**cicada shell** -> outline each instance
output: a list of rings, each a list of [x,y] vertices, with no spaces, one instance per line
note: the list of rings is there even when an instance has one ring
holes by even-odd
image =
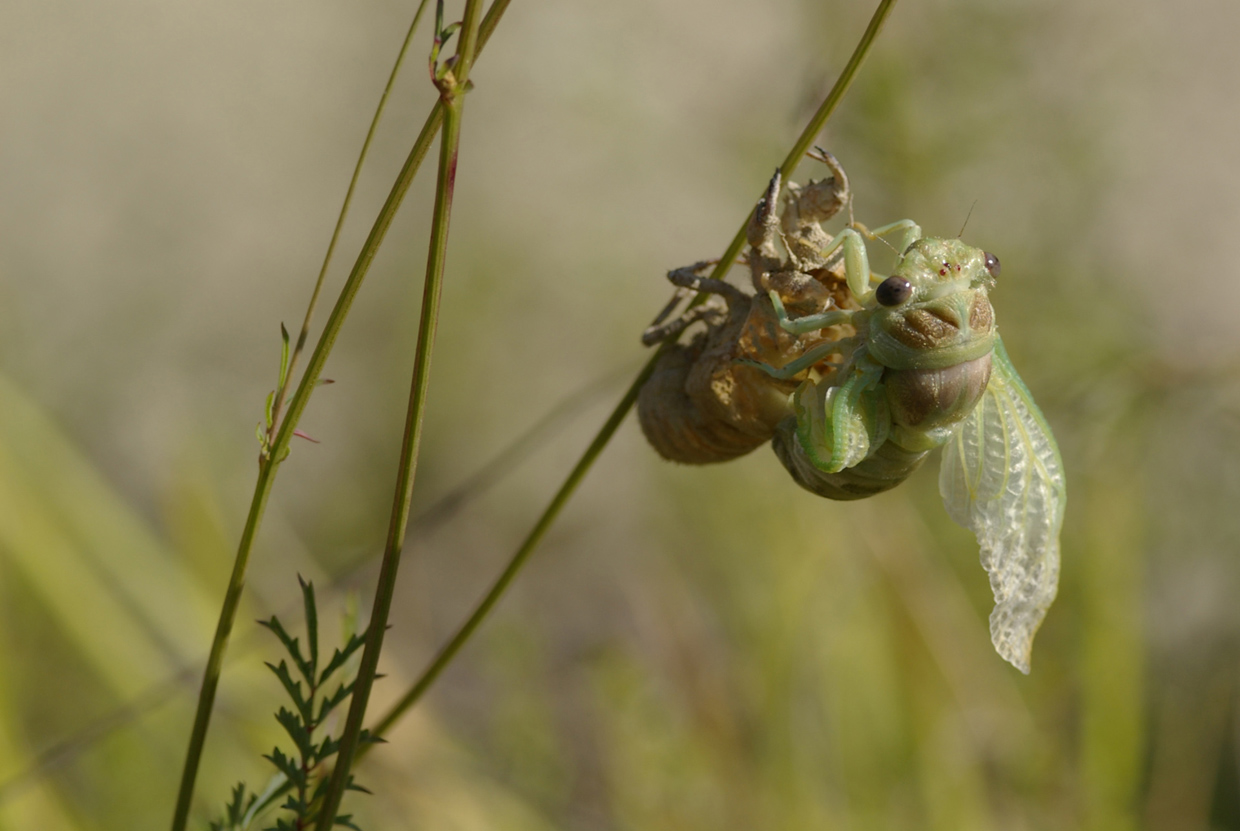
[[[751,247],[747,257],[754,295],[727,283],[701,276],[711,262],[671,271],[667,277],[678,289],[673,301],[642,337],[647,346],[673,339],[689,326],[700,321],[705,325],[687,344],[665,344],[650,378],[640,391],[637,408],[642,430],[655,450],[666,459],[687,464],[705,464],[735,459],[770,441],[780,423],[791,414],[789,395],[812,370],[808,368],[796,378],[778,379],[745,362],[782,366],[825,340],[853,336],[852,326],[827,327],[806,335],[791,334],[780,327],[769,293],[774,291],[786,307],[809,315],[830,308],[857,308],[844,281],[842,262],[829,263],[818,254],[830,239],[819,223],[837,214],[848,199],[847,177],[835,164],[833,177],[801,187],[791,183],[784,190],[784,212],[776,215],[782,180],[777,172],[754,213],[748,232]],[[709,298],[668,322],[663,322],[684,299],[700,291]],[[832,371],[828,361],[818,371]]]
[[[997,257],[958,240],[925,238],[916,223],[906,219],[874,230],[852,223],[833,238],[820,225],[848,203],[847,178],[830,154],[819,153],[835,176],[803,187],[787,185],[783,215],[775,215],[781,180],[775,176],[750,222],[748,259],[754,295],[702,274],[709,262],[669,273],[678,295],[645,333],[644,343],[674,340],[686,327],[701,321],[705,327],[687,344],[666,343],[637,403],[643,432],[662,457],[698,465],[737,458],[771,439],[775,453],[798,485],[837,501],[864,498],[895,487],[909,477],[935,448],[945,447],[939,487],[949,514],[976,534],[996,602],[990,621],[992,640],[1001,657],[1028,673],[1033,637],[1055,595],[1059,569],[1059,534],[1066,502],[1063,466],[1050,428],[1005,354],[989,297],[1000,271]],[[896,271],[885,279],[871,274],[865,240],[900,233]],[[679,303],[695,291],[709,298],[665,323]]]

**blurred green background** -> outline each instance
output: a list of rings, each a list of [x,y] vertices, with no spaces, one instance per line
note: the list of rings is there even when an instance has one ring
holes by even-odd
[[[1231,246],[1240,209],[1239,7],[1229,1],[903,0],[823,141],[852,174],[857,218],[871,225],[912,216],[932,235],[954,236],[973,207],[965,238],[1001,256],[1004,276],[993,298],[1008,350],[1059,436],[1070,484],[1060,593],[1035,644],[1032,676],[1023,677],[992,653],[984,621],[992,603],[972,537],[946,518],[931,464],[898,490],[858,504],[829,504],[797,489],[767,449],[728,465],[696,469],[662,463],[628,422],[496,614],[428,698],[358,772],[377,795],[348,800],[364,827],[399,829],[1240,829],[1240,437],[1238,276]],[[254,425],[277,372],[280,321],[298,325],[354,159],[414,4],[331,0],[45,1],[0,3],[0,829],[164,828],[169,819],[199,676],[255,474]],[[645,356],[637,336],[668,297],[665,270],[720,253],[850,52],[872,10],[871,3],[752,0],[604,3],[517,0],[480,61],[466,111],[456,210],[416,506],[432,505],[566,399],[573,402],[532,456],[500,466],[501,480],[412,538],[375,705],[395,699],[490,582]],[[262,786],[283,693],[263,665],[279,648],[252,620],[296,608],[298,572],[319,583],[325,622],[369,598],[387,516],[412,353],[434,175],[420,175],[360,296],[301,426],[322,444],[298,443],[277,484],[254,561],[198,786],[200,828],[239,778]],[[431,102],[424,28],[378,138],[331,279],[335,292]]]

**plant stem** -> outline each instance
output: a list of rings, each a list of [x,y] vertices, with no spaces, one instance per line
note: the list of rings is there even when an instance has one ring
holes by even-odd
[[[426,692],[493,608],[576,489],[635,403],[641,387],[652,372],[661,352],[670,346],[670,340],[646,363],[541,515],[531,531],[471,614],[405,694],[379,721],[372,732],[377,737],[383,736]],[[793,174],[801,159],[838,105],[872,46],[896,0],[881,0],[866,30],[835,84],[799,137],[780,169],[786,181]],[[745,243],[749,220],[747,216],[710,276],[721,279],[731,267]],[[706,296],[700,293],[694,302],[702,301]]]
[[[192,802],[197,773],[210,720],[222,665],[238,607],[252,546],[282,457],[302,412],[306,406],[349,309],[397,211],[443,119],[445,105],[438,100],[427,118],[373,225],[320,336],[303,377],[289,404],[289,409],[271,445],[268,457],[261,462],[255,488],[204,673],[172,823],[172,831],[185,831]],[[481,51],[511,0],[494,0],[479,28],[476,53]]]
[[[407,525],[420,445],[447,250],[447,244],[457,168],[461,120],[479,22],[480,0],[466,0],[456,64],[436,80],[444,107],[438,177],[420,321],[407,416],[386,543],[363,654],[353,688],[348,716],[341,736],[335,764],[318,813],[316,831],[331,831],[347,786],[385,636]]]
[[[786,157],[780,169],[785,180],[791,177],[800,161],[805,155],[851,85],[857,72],[868,55],[896,0],[881,0],[866,29],[841,73],[830,91]],[[747,222],[738,237],[743,237]]]
[[[306,311],[301,329],[290,356],[284,381],[276,392],[272,408],[272,418],[267,437],[268,447],[274,441],[280,420],[280,413],[292,381],[298,359],[305,345],[319,296],[342,229],[347,217],[352,198],[364,163],[387,101],[428,0],[421,0],[395,61],[364,140],[334,228]]]
[[[187,823],[197,771],[209,723],[221,668],[236,612],[252,545],[271,487],[278,463],[272,461],[273,455],[261,460],[254,494],[241,538],[200,690],[196,717],[192,728],[172,825],[173,831],[183,831]]]

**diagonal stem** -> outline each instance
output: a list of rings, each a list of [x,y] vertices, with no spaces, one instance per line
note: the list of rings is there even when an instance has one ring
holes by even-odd
[[[351,696],[350,706],[331,777],[318,812],[316,831],[332,831],[344,792],[350,782],[353,759],[362,738],[362,725],[376,673],[388,622],[407,527],[422,432],[434,339],[437,325],[457,167],[461,120],[479,22],[480,0],[467,0],[456,62],[449,73],[437,80],[444,108],[438,178],[410,398],[385,549],[363,653]]]
[[[652,372],[662,350],[670,346],[670,340],[646,363],[541,515],[530,532],[470,615],[412,686],[380,720],[372,731],[375,736],[382,736],[423,696],[493,608],[572,495],[635,403],[641,387]],[[789,178],[847,91],[896,1],[881,0],[867,28],[833,87],[801,134],[780,169],[785,179]],[[749,221],[748,216],[709,276],[721,279],[731,267],[744,245]],[[366,745],[357,755],[362,756],[371,745]],[[700,293],[694,302],[699,302],[706,296]]]
[[[432,662],[409,691],[385,714],[372,731],[375,736],[383,736],[435,681],[495,605],[550,527],[627,415],[654,366],[653,358],[642,369],[626,391],[622,399],[587,448],[519,548],[471,615],[448,643],[443,646]],[[372,745],[366,745],[361,756]]]
[[[297,423],[317,383],[324,365],[358,290],[415,175],[443,119],[445,106],[439,100],[431,110],[360,252],[321,334],[299,385],[289,402],[289,408],[271,445],[268,456],[260,463],[258,476],[202,681],[171,827],[173,831],[185,831],[192,803],[197,773],[210,721],[222,666],[239,604],[251,551],[280,462],[288,446]],[[511,0],[494,0],[479,28],[476,51],[481,51]]]
[[[395,61],[363,143],[321,266],[304,318],[302,326],[291,353],[283,381],[276,393],[271,410],[271,422],[267,436],[268,447],[274,441],[280,420],[280,414],[292,382],[297,362],[305,346],[320,293],[340,235],[348,214],[354,192],[363,166],[389,96],[428,0],[421,0],[409,29]]]

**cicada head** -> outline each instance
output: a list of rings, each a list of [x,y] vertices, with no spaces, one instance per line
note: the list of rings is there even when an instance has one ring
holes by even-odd
[[[994,314],[987,294],[999,271],[998,258],[955,239],[922,238],[913,243],[905,253],[894,273],[875,288],[867,340],[869,351],[881,364],[893,369],[943,369],[978,359],[992,351],[995,333]]]

